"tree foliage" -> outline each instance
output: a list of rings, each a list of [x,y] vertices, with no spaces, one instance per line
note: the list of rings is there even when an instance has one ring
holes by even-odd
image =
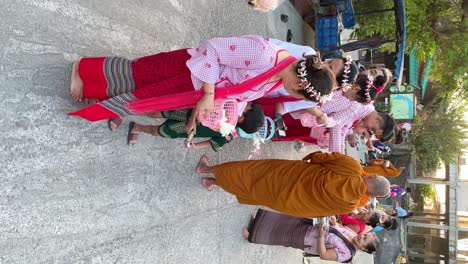
[[[405,0],[407,28],[406,49],[407,54],[414,49],[419,59],[424,60],[427,55],[434,54],[433,69],[431,75],[435,81],[435,86],[445,95],[452,96],[455,92],[468,99],[468,44],[468,30],[466,18],[468,7],[468,0]],[[355,17],[360,26],[353,35],[360,38],[380,36],[391,39],[395,37],[395,20],[393,12],[387,12],[371,15],[359,16]],[[393,7],[393,0],[357,0],[352,2],[356,13],[385,9]],[[385,50],[394,50],[394,45],[386,45]]]
[[[413,142],[417,158],[418,164],[424,174],[430,173],[439,168],[442,163],[453,164],[463,152],[465,138],[468,131],[468,125],[465,119],[465,113],[467,109],[465,101],[451,100],[446,99],[439,99],[439,102],[433,105],[433,109],[426,110],[423,114],[417,117],[413,126]]]
[[[434,81],[432,88],[439,91],[436,104],[431,105],[432,109],[426,109],[416,117],[413,132],[413,141],[418,163],[423,173],[429,173],[435,170],[443,163],[451,163],[455,161],[463,148],[463,141],[468,135],[467,127],[464,113],[467,109],[468,93],[468,30],[467,24],[468,0],[405,0],[406,18],[406,54],[414,50],[420,60],[424,60],[430,53],[434,57],[430,76]],[[373,15],[356,16],[359,27],[353,34],[357,38],[374,37],[395,38],[395,20],[393,12],[387,12]],[[353,5],[356,13],[386,9],[393,7],[393,0],[354,0]],[[394,50],[394,45],[387,45],[382,48],[388,51]]]

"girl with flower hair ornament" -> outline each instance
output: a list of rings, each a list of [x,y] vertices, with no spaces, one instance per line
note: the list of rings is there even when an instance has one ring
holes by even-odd
[[[304,124],[308,124],[310,119],[315,118],[304,111],[292,112],[288,115],[284,116],[284,122],[287,129],[286,136],[274,140],[279,141],[292,141],[299,140],[314,144],[318,144],[323,147],[328,147],[329,151],[342,152],[347,135],[353,134],[352,128],[357,121],[361,120],[366,120],[366,124],[373,124],[367,128],[376,132],[379,139],[387,140],[386,133],[392,129],[395,123],[393,119],[384,113],[377,113],[372,105],[373,101],[378,94],[390,81],[391,75],[388,69],[382,68],[378,69],[370,69],[360,73],[354,83],[346,89],[338,89],[333,92],[333,100],[327,102],[322,105],[322,112],[331,116],[335,123],[330,128],[312,126],[312,128],[304,127]],[[377,80],[378,87],[373,83]]]
[[[275,119],[281,119],[283,114],[293,113],[293,119],[300,119],[300,115],[305,115],[307,118],[306,124],[301,124],[308,127],[315,126],[334,126],[329,122],[327,114],[321,110],[321,107],[330,103],[337,98],[332,97],[336,94],[336,91],[332,91],[332,96],[327,96],[321,100],[290,100],[278,98],[276,93],[271,93],[256,101],[263,103],[262,104],[267,115],[273,116],[274,114]],[[336,83],[340,83],[340,86],[334,86],[339,90],[347,90],[350,84],[356,77],[358,70],[356,64],[352,61],[350,57],[345,58],[329,60],[323,62],[323,66],[330,68],[335,73],[337,73],[336,78]],[[271,102],[275,102],[274,107],[272,106]]]

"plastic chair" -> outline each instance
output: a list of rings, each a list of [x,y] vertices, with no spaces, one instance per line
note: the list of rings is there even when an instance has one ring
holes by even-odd
[[[245,132],[241,129],[237,128],[238,131],[238,135],[243,138],[252,139],[253,139],[258,132],[259,137],[266,141],[271,139],[274,136],[276,127],[273,119],[269,117],[265,117],[265,121],[264,126],[260,128],[260,129],[257,133],[249,134]]]

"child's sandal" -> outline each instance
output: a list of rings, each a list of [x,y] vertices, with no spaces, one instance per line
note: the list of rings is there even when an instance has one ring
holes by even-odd
[[[132,133],[132,131],[136,123],[134,122],[130,122],[128,130],[127,140],[127,144],[129,145],[133,145],[137,143],[138,139],[138,133]]]
[[[108,119],[108,125],[109,129],[113,132],[115,132],[118,127],[119,127],[123,120],[119,117],[116,118]]]

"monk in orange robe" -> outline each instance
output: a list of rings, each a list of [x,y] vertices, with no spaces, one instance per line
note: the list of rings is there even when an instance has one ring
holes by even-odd
[[[197,167],[197,173],[213,173],[216,178],[208,177],[203,177],[202,183],[208,190],[212,190],[215,185],[219,185],[222,189],[236,196],[239,203],[244,204],[267,206],[277,211],[294,216],[310,218],[349,213],[367,201],[367,195],[374,196],[384,196],[388,194],[390,184],[386,178],[378,176],[370,177],[362,177],[364,172],[359,162],[348,156],[338,153],[329,153],[315,152],[308,155],[301,160],[286,160],[276,159],[229,162],[209,167],[207,157],[203,155]]]
[[[389,167],[385,166],[385,160],[381,159],[373,159],[368,162],[372,165],[363,168],[365,173],[368,175],[378,175],[388,177],[396,177],[400,175],[403,168],[405,167],[402,167],[398,169],[389,161],[388,162],[388,166]]]

